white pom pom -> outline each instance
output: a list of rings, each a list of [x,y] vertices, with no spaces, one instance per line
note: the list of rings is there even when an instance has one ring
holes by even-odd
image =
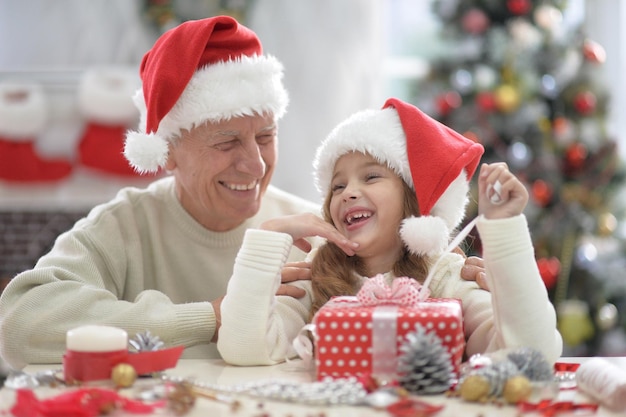
[[[152,133],[148,134],[132,131],[127,133],[124,151],[124,155],[136,171],[141,173],[152,172],[157,172],[160,167],[164,167],[167,161],[168,151],[168,142],[161,137]]]
[[[417,217],[414,216],[403,220],[400,230],[400,235],[407,248],[414,254],[432,256],[440,254],[448,245],[449,235],[449,230],[444,220],[438,217],[429,216]]]

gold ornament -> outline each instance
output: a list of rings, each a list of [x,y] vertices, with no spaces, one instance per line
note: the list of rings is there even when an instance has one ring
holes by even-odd
[[[117,387],[123,388],[127,388],[133,385],[137,377],[136,371],[132,365],[125,363],[120,363],[114,367],[112,371],[111,378]]]
[[[558,307],[558,320],[557,327],[562,336],[564,343],[570,346],[577,346],[585,342],[593,337],[595,332],[587,304],[580,300],[563,300]]]
[[[469,375],[463,382],[460,388],[460,395],[464,400],[472,402],[483,402],[487,401],[491,389],[489,381],[484,377],[480,375]]]
[[[513,111],[518,108],[520,101],[520,97],[519,93],[516,88],[511,85],[503,84],[496,89],[495,94],[495,98],[496,104],[499,110],[503,112],[508,113]]]
[[[617,219],[611,212],[607,212],[600,215],[598,219],[598,231],[601,236],[609,236],[613,234],[617,227]]]
[[[537,125],[541,131],[541,132],[546,133],[546,134],[550,132],[552,128],[552,123],[549,118],[545,117],[539,117],[537,121]]]
[[[510,404],[515,404],[521,401],[527,400],[530,396],[532,392],[532,386],[529,380],[526,376],[521,375],[517,375],[508,379],[504,385],[503,394],[504,399]]]

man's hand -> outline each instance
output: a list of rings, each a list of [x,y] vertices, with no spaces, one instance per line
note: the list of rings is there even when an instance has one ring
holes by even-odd
[[[287,284],[299,280],[311,280],[311,263],[303,261],[301,262],[293,262],[285,264],[281,274],[281,284],[276,294],[277,295],[287,295],[296,298],[300,298],[304,297],[306,293],[303,289]]]
[[[224,296],[221,297],[215,300],[211,301],[211,303],[213,307],[216,320],[215,332],[211,340],[212,343],[217,343],[218,337],[219,329],[221,325],[221,304],[224,297]]]
[[[283,284],[299,280],[311,280],[311,262],[300,261],[302,262],[290,262],[286,263],[282,271],[281,276],[281,281]]]
[[[475,256],[471,256],[466,258],[465,263],[461,270],[461,277],[466,280],[471,281],[476,281],[479,286],[485,290],[489,290],[486,280],[486,276],[483,259]]]

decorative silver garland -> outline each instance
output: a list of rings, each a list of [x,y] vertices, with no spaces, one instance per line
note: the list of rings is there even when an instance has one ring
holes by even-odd
[[[229,386],[210,384],[187,378],[174,377],[164,374],[160,378],[166,382],[177,384],[190,384],[194,387],[220,394],[233,396],[238,395],[243,395],[255,398],[308,405],[325,405],[329,406],[336,405],[373,405],[369,396],[362,384],[355,378],[346,378],[303,383],[285,380],[263,380]]]

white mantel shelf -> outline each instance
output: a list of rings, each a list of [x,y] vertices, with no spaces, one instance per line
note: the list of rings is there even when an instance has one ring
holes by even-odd
[[[62,180],[48,183],[16,183],[0,180],[0,211],[33,211],[66,210],[71,211],[88,210],[96,205],[112,199],[121,188],[128,186],[146,187],[155,177],[139,177],[133,178],[117,176],[112,174],[100,173],[83,168],[76,168],[70,176]]]

